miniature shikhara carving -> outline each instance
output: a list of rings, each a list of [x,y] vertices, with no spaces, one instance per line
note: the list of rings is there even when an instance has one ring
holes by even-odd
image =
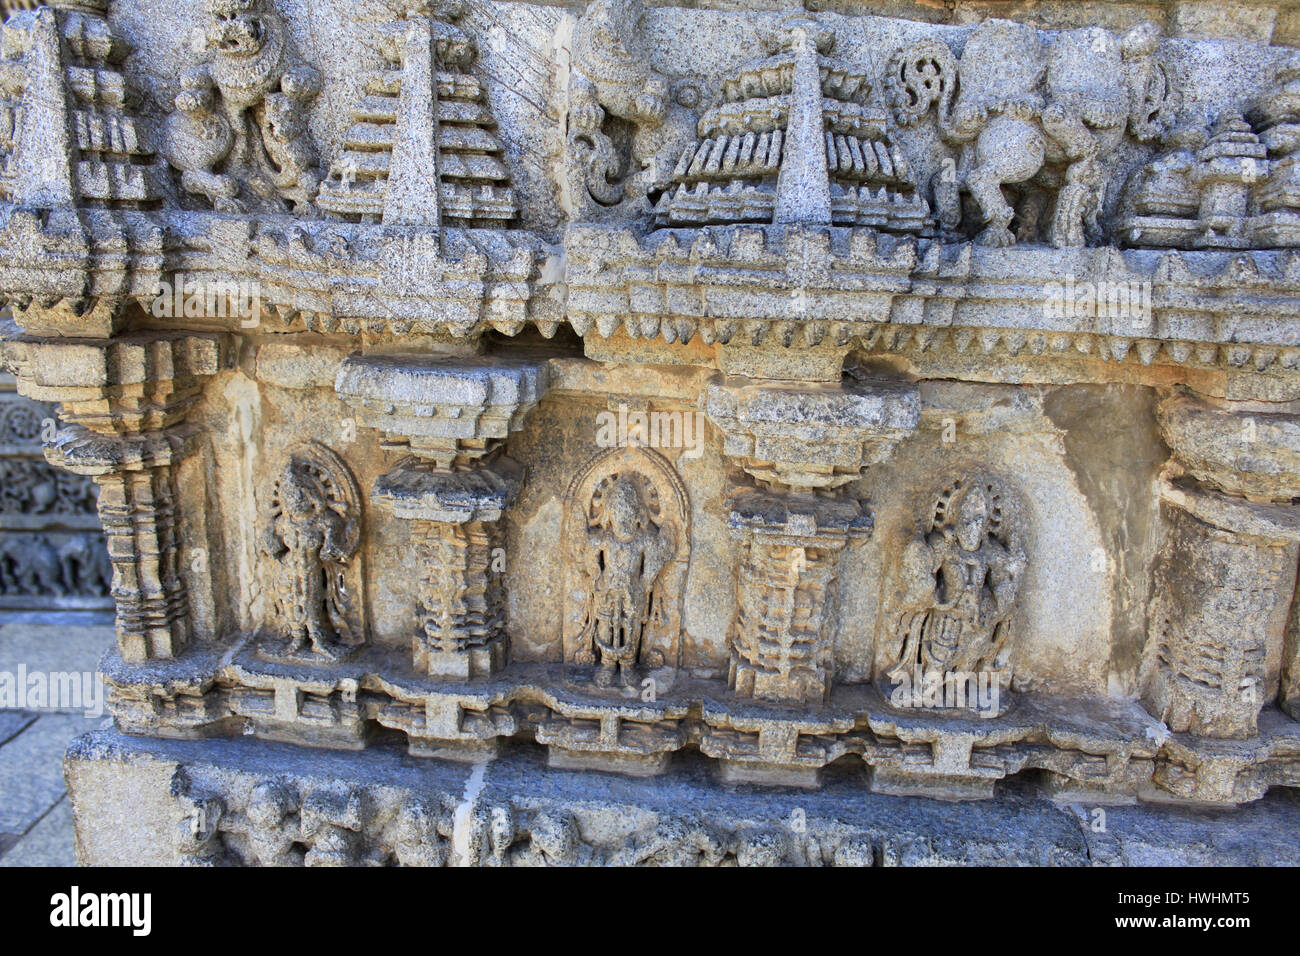
[[[930,679],[928,675],[993,673],[1003,690],[1009,689],[1014,667],[1013,616],[1027,558],[1014,528],[1017,515],[998,482],[981,478],[958,479],[938,497],[926,529],[905,544],[896,569],[897,592],[886,619],[893,632],[885,635],[889,655],[883,676],[890,683]]]
[[[320,192],[319,207],[339,217],[397,225],[430,225],[503,226],[515,217],[519,210],[482,81],[471,72],[477,55],[475,40],[453,23],[464,14],[464,5],[456,0],[428,0],[410,4],[405,18],[384,26],[379,38],[386,66],[366,76],[363,98],[352,108],[353,123],[345,136],[343,154],[334,162]]]
[[[913,172],[893,133],[888,112],[872,102],[872,80],[862,69],[828,56],[837,41],[832,29],[796,16],[768,36],[770,56],[744,65],[724,82],[719,101],[704,112],[698,123],[699,138],[670,160],[674,164],[667,187],[655,205],[655,222],[662,226],[695,226],[718,223],[811,223],[872,226],[896,232],[927,232],[931,224],[929,204],[915,189]]]
[[[1034,28],[1004,20],[987,20],[975,29],[958,60],[943,41],[927,40],[896,52],[888,71],[896,118],[904,125],[916,124],[935,106],[940,137],[959,151],[955,164],[947,163],[932,178],[936,210],[944,227],[954,230],[963,222],[962,192],[977,203],[982,221],[981,243],[998,246],[1036,240],[1039,218],[1051,215],[1045,238],[1057,247],[1100,243],[1104,231],[1100,215],[1116,148],[1126,134],[1143,143],[1157,138],[1171,124],[1174,96],[1166,70],[1157,56],[1158,34],[1149,23],[1133,28],[1120,38],[1096,26],[1062,32],[1046,47]],[[1016,208],[1007,202],[1002,189],[1019,186],[1022,192]],[[1018,216],[1019,237],[1010,227]]]
[[[315,68],[302,64],[291,48],[287,25],[267,0],[206,0],[206,39],[213,56],[181,77],[182,90],[162,130],[162,152],[182,174],[181,183],[186,192],[205,197],[218,212],[235,213],[246,211],[283,212],[289,203],[295,213],[309,214],[319,185],[316,151],[305,123],[305,109],[321,90],[321,76]]]
[[[284,646],[271,651],[292,656],[308,649],[319,657],[333,661],[347,655],[366,640],[359,577],[353,568],[361,543],[360,496],[354,479],[342,461],[324,446],[314,443],[297,448],[273,488],[262,547],[274,564],[273,594]]]
[[[564,642],[566,659],[585,668],[596,666],[591,679],[597,687],[638,688],[643,675],[653,677],[660,692],[668,689],[679,664],[680,608],[689,542],[685,488],[669,463],[650,449],[620,448],[599,455],[575,478],[566,495],[564,546],[568,565]]]

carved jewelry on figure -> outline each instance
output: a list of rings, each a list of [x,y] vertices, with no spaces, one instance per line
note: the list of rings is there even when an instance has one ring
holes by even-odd
[[[1008,689],[1013,668],[1012,617],[1027,558],[1014,532],[1013,508],[998,482],[986,478],[958,479],[938,497],[926,528],[905,544],[897,569],[895,604],[887,619],[892,622],[892,647],[897,649],[884,674],[892,685],[931,675],[995,673],[1002,689]]]
[[[341,459],[330,450],[314,442],[297,447],[274,486],[262,548],[275,564],[274,597],[284,645],[275,651],[294,657],[309,648],[315,656],[329,660],[340,659],[365,642],[359,551],[361,535],[360,495],[357,485]]]
[[[680,603],[686,567],[688,520],[684,487],[665,458],[647,449],[619,448],[597,457],[573,482],[566,497],[565,546],[570,571],[566,592],[565,651],[567,660],[584,667],[596,666],[592,679],[597,687],[639,688],[644,669],[661,691],[668,687],[679,662]]]

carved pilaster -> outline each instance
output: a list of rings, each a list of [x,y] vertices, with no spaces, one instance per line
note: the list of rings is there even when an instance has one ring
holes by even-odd
[[[375,481],[371,499],[397,516],[410,520],[415,543],[414,556],[421,566],[416,631],[413,641],[413,663],[418,672],[451,679],[486,677],[504,668],[508,654],[502,574],[504,570],[504,538],[499,521],[519,490],[523,468],[502,454],[470,470],[439,470],[436,465],[412,457]]]
[[[15,368],[21,393],[33,399],[57,402],[64,426],[45,447],[49,462],[93,479],[101,487],[98,506],[112,564],[119,650],[125,662],[178,658],[191,639],[188,601],[180,571],[176,466],[197,448],[200,431],[183,420],[208,378],[222,368],[221,340],[216,336],[138,335],[108,342],[17,340],[5,344],[5,358]]]
[[[730,632],[729,682],[738,696],[792,703],[824,702],[829,696],[833,673],[833,645],[838,609],[837,597],[839,557],[849,541],[870,535],[873,520],[863,503],[834,491],[859,478],[864,468],[888,455],[896,443],[916,427],[920,404],[914,388],[893,385],[821,386],[730,380],[711,384],[702,401],[707,416],[724,432],[724,448],[761,487],[737,487],[729,498],[729,523],[744,547],[737,580],[737,614]]]
[[[1261,709],[1278,695],[1285,636],[1295,591],[1300,518],[1290,501],[1300,493],[1300,417],[1255,411],[1246,405],[1210,405],[1185,395],[1169,399],[1160,408],[1160,424],[1174,455],[1162,481],[1162,507],[1170,529],[1155,565],[1155,590],[1150,612],[1143,699],[1148,709],[1174,731],[1219,738],[1255,737]]]
[[[374,483],[371,499],[397,517],[411,521],[416,555],[423,566],[416,612],[418,627],[413,639],[413,664],[418,672],[450,679],[484,678],[504,668],[508,654],[503,587],[504,555],[501,520],[519,490],[524,470],[500,451],[504,439],[519,426],[547,388],[544,365],[353,355],[342,364],[335,387],[341,397],[359,410],[364,423],[391,437],[390,448],[410,455]]]
[[[869,537],[873,523],[869,511],[857,500],[820,497],[808,491],[741,489],[729,500],[730,523],[743,548],[737,584],[737,615],[732,627],[729,683],[739,697],[795,703],[822,702],[829,698],[833,673],[833,641],[836,628],[838,576],[841,553],[849,541]]]

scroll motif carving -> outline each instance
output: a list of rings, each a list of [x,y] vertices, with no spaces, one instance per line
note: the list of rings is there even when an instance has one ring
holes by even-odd
[[[574,74],[571,81],[568,145],[572,194],[579,211],[589,214],[627,201],[632,211],[648,211],[646,196],[653,198],[664,188],[682,145],[691,139],[702,96],[698,83],[690,78],[673,81],[651,67],[640,27],[646,11],[641,0],[594,0],[583,15],[575,31]]]
[[[268,509],[263,549],[274,565],[273,591],[276,615],[285,644],[271,652],[294,656],[308,649],[318,657],[333,661],[346,656],[366,640],[360,559],[361,517],[359,489],[345,464],[331,451],[315,442],[299,446],[275,483]]]
[[[596,686],[632,688],[645,676],[653,678],[660,693],[670,687],[680,663],[680,611],[689,551],[689,517],[685,487],[666,459],[649,449],[620,447],[595,458],[574,480],[566,493],[564,547],[568,569],[565,594],[564,642],[565,658],[589,674]]]
[[[885,635],[886,665],[883,676],[890,685],[933,675],[993,673],[1003,691],[1009,689],[1014,667],[1013,616],[1027,558],[1017,534],[1018,509],[997,480],[976,476],[957,480],[939,495],[924,528],[907,542],[895,568],[895,597],[884,618],[892,632]]]

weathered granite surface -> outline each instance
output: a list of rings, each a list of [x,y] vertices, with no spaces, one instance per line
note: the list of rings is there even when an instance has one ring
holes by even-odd
[[[396,740],[431,780],[463,763],[513,768],[521,798],[551,779],[597,788],[607,772],[648,779],[628,800],[652,802],[682,768],[696,768],[700,807],[733,787],[796,787],[844,810],[894,797],[996,802],[1010,792],[1136,806],[1135,821],[1160,820],[1166,803],[1242,808],[1300,786],[1300,512],[1300,166],[1300,16],[1292,2],[887,5],[886,16],[853,2],[589,3],[254,0],[58,0],[8,18],[0,45],[0,293],[14,310],[0,347],[24,397],[58,406],[46,461],[96,485],[113,577],[118,639],[103,662],[121,749],[146,753],[145,739],[182,741],[212,786],[158,783],[137,822],[149,859],[172,859],[175,820],[198,820],[183,844],[195,860],[350,862],[394,859],[441,812],[427,806],[357,843],[380,787],[309,797],[264,780],[253,803],[219,772],[257,739],[302,749],[258,752],[359,768]],[[85,860],[108,860],[115,801],[137,772],[89,742],[69,762]],[[319,850],[276,837],[292,814],[324,836]],[[1024,858],[1049,859],[1057,838],[1030,828]],[[708,842],[682,823],[666,853]],[[516,755],[535,746],[560,777]],[[253,816],[255,834],[211,822]]]
[[[596,772],[552,770],[535,748],[521,748],[496,761],[474,764],[413,760],[388,745],[349,755],[242,739],[193,742],[151,740],[104,730],[80,738],[69,751],[66,768],[79,826],[78,854],[83,864],[176,866],[273,865],[530,866],[650,865],[655,866],[853,866],[1040,865],[1062,866],[1300,865],[1294,834],[1300,810],[1294,791],[1280,790],[1249,807],[1227,810],[1053,803],[1029,788],[1012,786],[993,800],[965,804],[867,793],[857,772],[835,774],[820,791],[744,786],[719,788],[705,762],[697,758],[652,781]]]

